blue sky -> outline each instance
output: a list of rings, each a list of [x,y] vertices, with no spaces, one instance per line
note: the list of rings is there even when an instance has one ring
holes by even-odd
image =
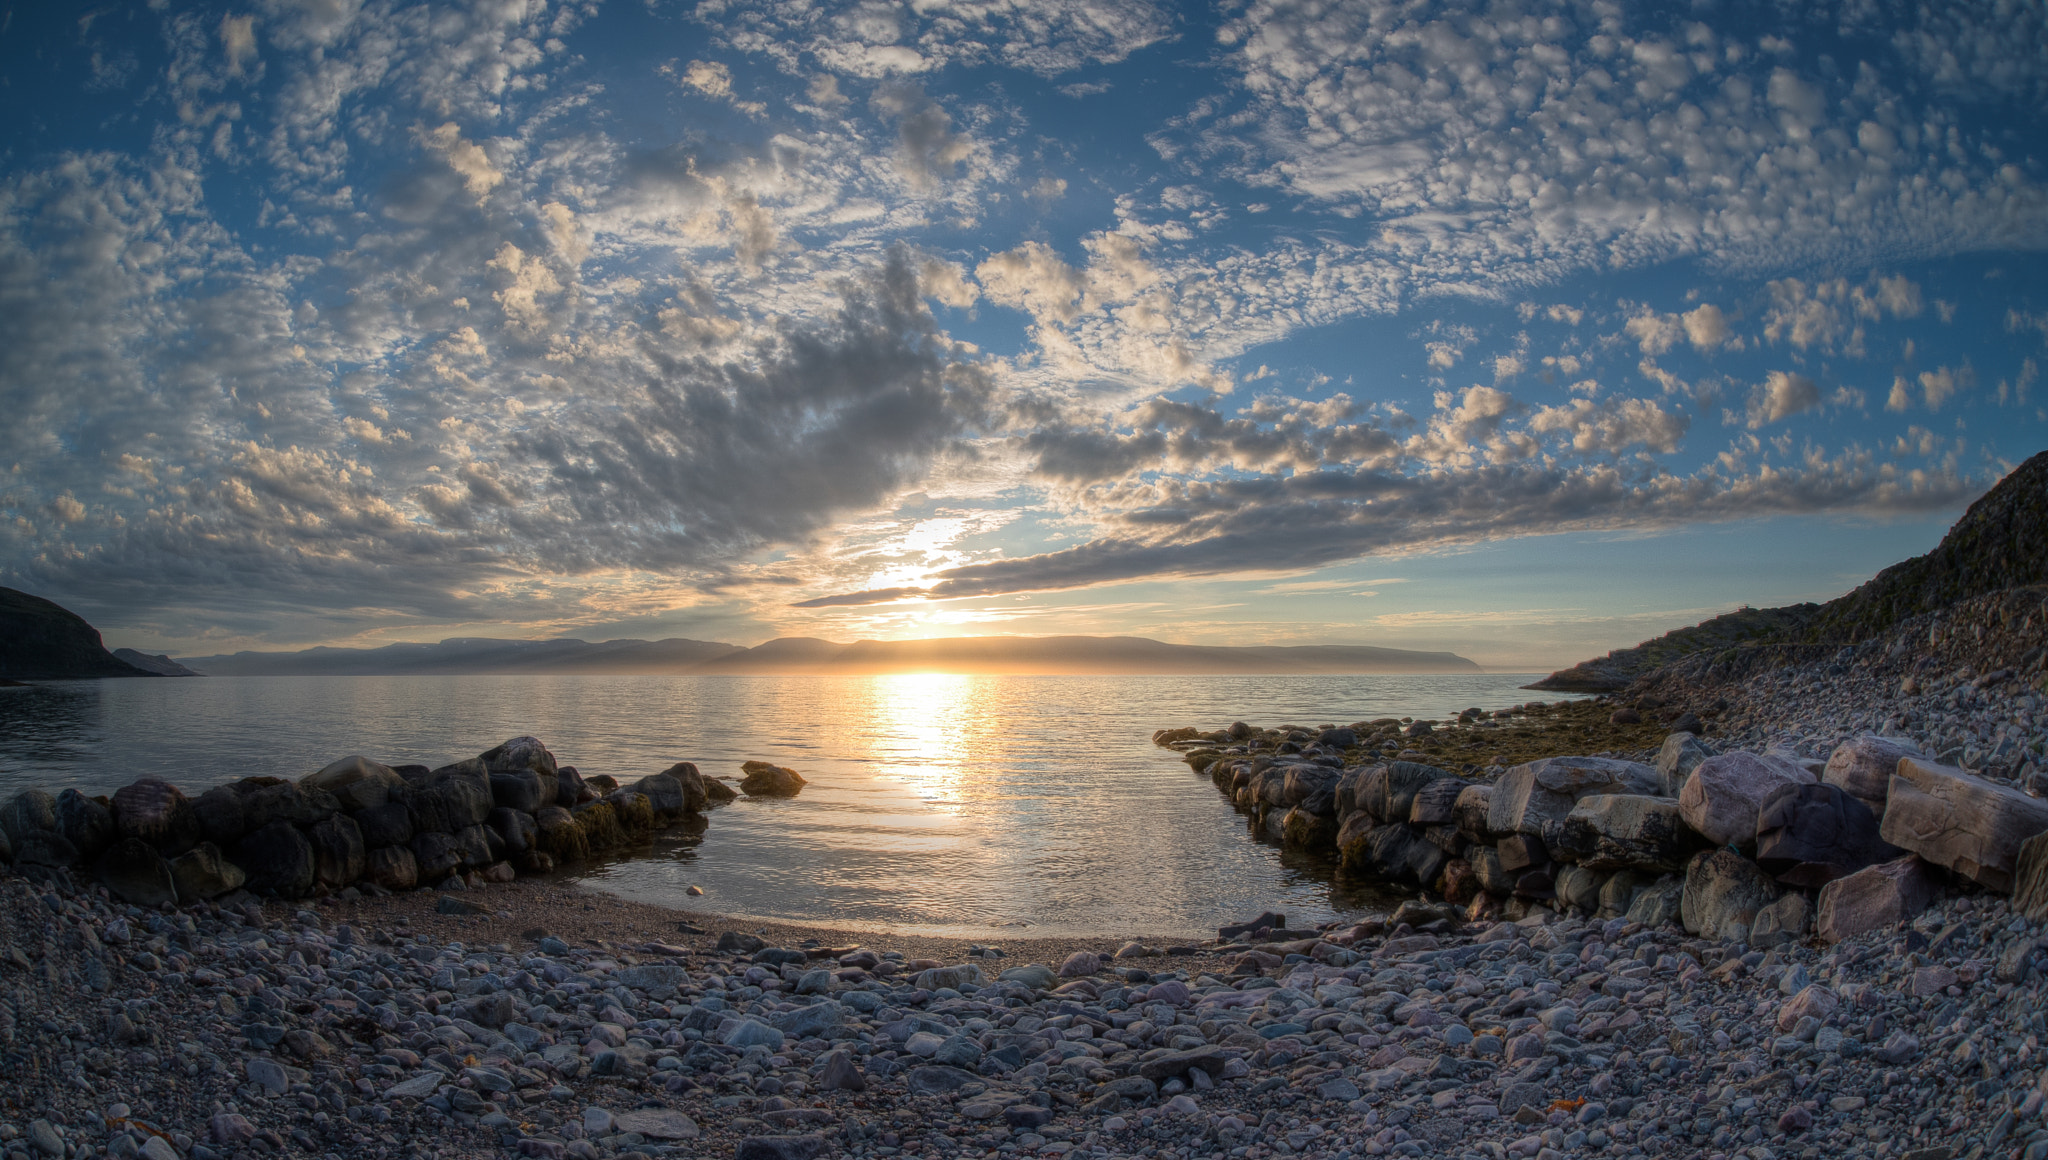
[[[16,3],[0,19],[0,412],[0,582],[64,600],[126,644],[183,653],[472,635],[897,637],[967,633],[1123,632],[1221,644],[1341,640],[1457,650],[1492,666],[1553,667],[1737,605],[1826,598],[1933,542],[1968,501],[2048,440],[2048,281],[2038,261],[2048,237],[2048,33],[2040,4],[1233,3],[1209,8],[1088,0],[885,3],[159,3],[72,10]]]

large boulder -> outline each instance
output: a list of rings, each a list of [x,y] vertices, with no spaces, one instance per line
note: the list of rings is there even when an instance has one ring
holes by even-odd
[[[1426,826],[1456,825],[1456,806],[1465,789],[1471,788],[1472,784],[1459,777],[1446,777],[1433,780],[1417,789],[1412,796],[1412,803],[1406,819],[1411,825]]]
[[[676,763],[661,773],[643,779],[633,787],[648,795],[660,809],[661,803],[656,794],[648,788],[648,783],[655,778],[666,778],[674,780],[682,797],[681,811],[690,814],[702,813],[708,808],[710,801],[704,777],[694,763],[685,761]]]
[[[605,851],[617,848],[626,841],[626,835],[619,823],[615,806],[608,800],[600,799],[579,805],[571,813],[577,824],[583,829],[590,851]]]
[[[647,798],[656,825],[667,824],[689,813],[702,811],[686,809],[688,798],[683,782],[673,775],[664,773],[643,777],[626,788]],[[697,785],[698,795],[702,794],[701,775]]]
[[[463,852],[454,835],[440,832],[421,832],[414,835],[410,847],[415,859],[415,869],[419,881],[431,883],[443,878],[460,867],[463,860]]]
[[[288,821],[281,818],[272,821],[244,837],[233,851],[232,860],[246,872],[248,888],[256,892],[283,898],[299,898],[310,894],[314,885],[316,869],[313,847],[304,834]]]
[[[145,778],[116,791],[112,800],[112,812],[118,832],[125,838],[135,838],[147,843],[162,854],[173,855],[184,852],[203,838],[202,829],[188,799],[175,785],[159,779]]]
[[[744,774],[740,789],[749,796],[766,797],[795,797],[807,782],[802,776],[792,769],[757,760],[743,762],[742,770]]]
[[[490,790],[495,807],[530,813],[554,801],[555,789],[552,779],[544,786],[540,775],[535,770],[516,770],[492,771],[489,775]]]
[[[1345,817],[1337,832],[1334,841],[1341,863],[1347,869],[1362,871],[1368,867],[1370,835],[1377,821],[1364,811],[1354,811]]]
[[[1879,837],[1879,821],[1865,803],[1834,784],[1787,785],[1768,798],[1759,812],[1756,862],[1783,883],[1810,890],[1876,863],[1898,857],[1902,852]]]
[[[1602,794],[1656,795],[1662,784],[1655,767],[1617,759],[1573,756],[1543,759],[1511,767],[1495,783],[1489,800],[1488,827],[1499,834],[1528,834],[1539,838],[1547,845],[1556,845],[1562,837],[1563,822],[1579,799]]]
[[[1702,839],[1685,823],[1679,802],[1672,798],[1625,794],[1592,795],[1579,800],[1565,819],[1557,852],[1560,857],[1596,871],[1629,868],[1657,871],[1673,871],[1681,869],[1702,844]]]
[[[363,835],[357,823],[348,814],[337,812],[308,828],[307,836],[314,853],[316,886],[336,892],[361,877],[365,867],[366,848]]]
[[[54,810],[57,832],[73,845],[81,859],[93,859],[115,840],[117,832],[111,809],[103,800],[87,796],[75,789],[66,789],[56,797]]]
[[[1993,891],[2011,892],[2021,842],[2048,829],[2048,803],[2011,788],[1990,783],[1957,768],[1941,766],[1923,757],[1903,757],[1890,783],[1880,834],[1885,841],[1962,875]]]
[[[1685,885],[1683,880],[1671,876],[1635,890],[1624,915],[1627,921],[1654,928],[1680,921]]]
[[[310,825],[333,813],[339,806],[338,800],[323,790],[276,778],[250,778],[236,784],[244,789],[242,795],[243,822],[246,833],[262,830],[279,821],[301,826]]]
[[[31,788],[17,793],[0,810],[0,827],[17,846],[23,838],[32,833],[54,831],[57,825],[55,809],[56,799],[46,791]]]
[[[395,891],[413,889],[419,884],[420,876],[417,860],[412,850],[405,846],[384,846],[371,849],[366,853],[364,879],[384,889]]]
[[[1749,847],[1756,837],[1759,812],[1764,802],[1783,787],[1813,783],[1813,775],[1800,766],[1773,756],[1738,751],[1713,756],[1700,762],[1690,774],[1678,799],[1686,823],[1714,844]]]
[[[466,869],[476,869],[491,865],[501,860],[504,852],[504,841],[487,826],[480,824],[463,828],[453,835],[453,841],[460,858],[461,866]]]
[[[1288,810],[1282,817],[1281,836],[1284,844],[1302,849],[1319,850],[1333,847],[1339,828],[1333,817],[1314,813],[1301,805]]]
[[[246,873],[223,855],[219,847],[210,841],[203,841],[191,850],[171,860],[170,867],[179,901],[188,904],[210,899],[243,887],[247,879]]]
[[[399,846],[409,843],[415,832],[411,812],[402,801],[389,801],[384,804],[357,812],[355,818],[366,847]]]
[[[1677,797],[1694,769],[1702,762],[1714,755],[1714,750],[1691,732],[1674,732],[1666,737],[1654,762],[1663,784],[1662,796]]]
[[[1583,865],[1565,866],[1554,878],[1554,888],[1556,900],[1571,909],[1586,914],[1591,914],[1599,908],[1600,892],[1606,881],[1607,875],[1598,870]]]
[[[193,803],[193,811],[199,822],[204,839],[221,847],[231,846],[248,831],[243,794],[234,786],[219,786],[202,793]]]
[[[1487,784],[1468,784],[1462,786],[1453,808],[1453,823],[1467,840],[1476,844],[1491,844],[1503,836],[1491,830],[1489,823],[1490,803],[1493,787]]]
[[[342,758],[301,779],[299,784],[304,788],[325,792],[333,796],[340,808],[352,812],[372,808],[383,804],[388,800],[392,786],[403,780],[389,767],[358,755]]]
[[[94,865],[95,876],[115,894],[130,904],[151,908],[177,902],[176,884],[169,865],[154,845],[138,837],[128,836],[114,843],[104,852]]]
[[[621,788],[608,793],[604,800],[610,803],[622,829],[629,835],[636,837],[644,835],[652,830],[656,822],[656,815],[650,801],[646,795],[631,789]]]
[[[541,796],[540,805],[554,804],[559,792],[559,767],[554,757],[537,738],[522,736],[510,740],[482,754],[479,759],[487,770],[494,774],[516,771],[532,772]]]
[[[1356,804],[1383,822],[1404,822],[1409,819],[1417,793],[1435,781],[1455,777],[1448,771],[1422,763],[1395,761],[1367,768],[1356,792]]]
[[[1825,783],[1837,786],[1863,802],[1875,815],[1882,816],[1888,795],[1890,780],[1904,757],[1926,757],[1918,746],[1906,739],[1865,734],[1841,743],[1830,755],[1822,776]]]
[[[567,810],[590,799],[596,795],[585,784],[577,768],[572,766],[562,766],[558,771],[557,783],[558,787],[555,804]]]
[[[405,809],[412,833],[416,836],[421,833],[452,833],[458,826],[450,818],[442,795],[434,789],[423,784],[419,785],[409,784],[402,788],[393,788],[391,804]]]
[[[1819,892],[1815,932],[1830,944],[1913,919],[1933,901],[1936,886],[1924,863],[1916,856],[1911,855],[1876,865],[1827,883]]]
[[[16,864],[45,866],[51,868],[70,867],[80,863],[79,851],[62,834],[54,830],[31,830],[11,842],[11,858]]]
[[[508,855],[524,855],[536,849],[538,830],[533,815],[508,808],[501,807],[493,810],[487,824],[500,838]]]
[[[1280,779],[1280,804],[1288,808],[1305,807],[1312,813],[1334,815],[1336,786],[1342,775],[1342,770],[1317,763],[1299,763],[1285,767]]]
[[[1698,853],[1687,866],[1680,913],[1686,931],[1709,939],[1745,939],[1758,911],[1777,900],[1783,894],[1773,880],[1754,863],[1731,850],[1721,849]]]
[[[567,809],[559,807],[546,807],[535,814],[539,848],[558,862],[575,862],[587,859],[589,851],[588,839],[582,827]]]
[[[2048,832],[2034,836],[2022,842],[2016,861],[2011,909],[2034,923],[2048,920]]]
[[[1363,866],[1381,877],[1398,882],[1412,882],[1427,886],[1434,882],[1449,859],[1449,854],[1404,823],[1395,822],[1372,827],[1367,834],[1360,852]]]
[[[439,799],[444,819],[452,831],[483,823],[495,805],[492,786],[488,773],[478,770],[469,770],[460,765],[437,773],[427,789]]]

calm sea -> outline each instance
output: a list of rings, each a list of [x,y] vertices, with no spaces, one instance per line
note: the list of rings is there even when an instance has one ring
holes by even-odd
[[[357,752],[387,763],[447,764],[522,733],[540,736],[563,763],[629,780],[687,758],[709,773],[735,778],[741,761],[759,758],[798,768],[811,784],[794,800],[742,800],[714,811],[702,836],[670,836],[648,855],[583,870],[589,885],[634,899],[779,920],[999,938],[1004,934],[1191,935],[1268,908],[1317,921],[1385,902],[1384,896],[1255,838],[1209,782],[1148,741],[1157,727],[1344,723],[1383,716],[1445,717],[1471,705],[1491,709],[1527,701],[1529,674],[1393,676],[1029,677],[918,674],[871,677],[523,676],[217,678],[56,683],[0,691],[0,797],[29,786],[108,792],[141,776],[158,776],[193,791],[251,774],[296,777]]]

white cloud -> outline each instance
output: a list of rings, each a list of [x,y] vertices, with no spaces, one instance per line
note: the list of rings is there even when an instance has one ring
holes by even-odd
[[[1793,372],[1770,371],[1763,383],[1751,390],[1745,424],[1753,431],[1817,407],[1822,400],[1818,386],[1807,376]]]

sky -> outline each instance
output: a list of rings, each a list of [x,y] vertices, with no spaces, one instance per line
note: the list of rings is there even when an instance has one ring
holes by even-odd
[[[1549,669],[1736,607],[1828,598],[1935,542],[1968,502],[2047,442],[2048,17],[2039,3],[1441,3],[1412,0],[770,2],[279,0],[148,3],[0,5],[0,583],[58,599],[122,644],[181,655],[471,636],[900,638],[984,633],[1128,633],[1191,643],[1362,643],[1457,651],[1491,667]]]

